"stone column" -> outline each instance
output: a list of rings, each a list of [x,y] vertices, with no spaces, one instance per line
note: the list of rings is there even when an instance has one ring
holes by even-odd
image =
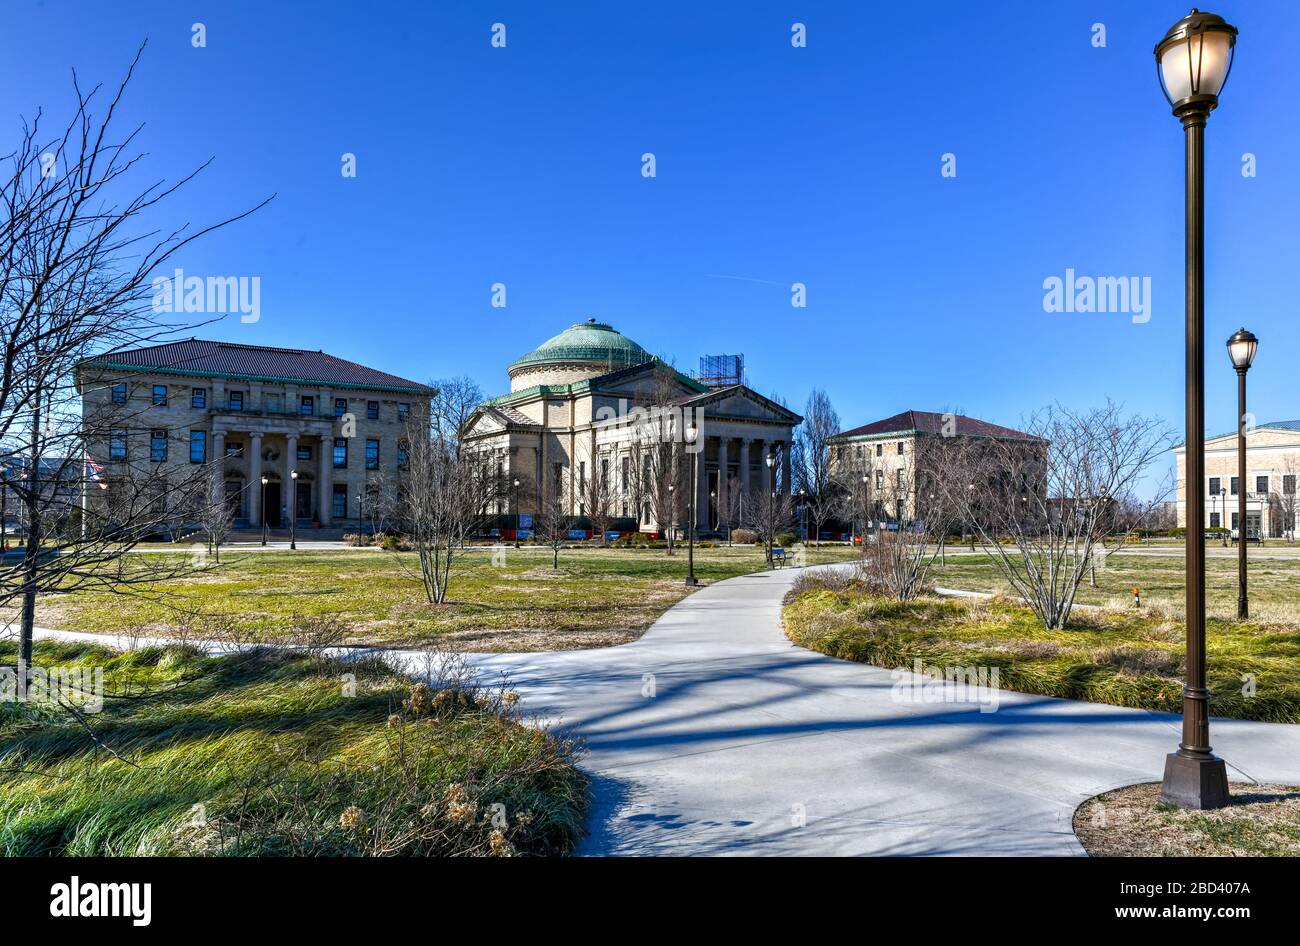
[[[332,438],[322,435],[320,439],[318,477],[318,488],[319,494],[317,500],[320,522],[322,527],[329,526],[332,521],[332,498],[333,492],[332,485]]]
[[[718,455],[718,482],[716,494],[716,503],[718,511],[718,518],[719,524],[727,513],[728,505],[728,484],[727,480],[729,463],[729,438],[723,436],[719,438]]]
[[[261,508],[262,496],[261,478],[262,474],[262,434],[258,432],[250,432],[248,445],[249,483],[248,488],[251,492],[248,502],[249,514],[248,518],[250,526],[261,526],[263,512]]]
[[[791,441],[787,441],[780,442],[781,452],[782,486],[781,490],[782,494],[792,494],[791,467]]]
[[[296,467],[297,461],[296,457],[298,438],[297,434],[287,434],[286,439],[286,449],[281,500],[287,516],[296,518],[296,493],[295,484],[291,474]],[[282,516],[282,526],[287,527],[287,523]]]
[[[739,470],[740,484],[744,501],[750,502],[750,468],[752,449],[752,440],[748,438],[741,438],[740,445]]]
[[[695,487],[695,529],[700,530],[706,530],[710,527],[708,476],[706,460],[707,448],[707,440],[700,431],[701,443],[699,452],[695,456],[695,469],[697,480]]]
[[[210,464],[210,474],[215,487],[213,495],[224,500],[224,475],[225,431],[212,431],[210,438],[210,447],[212,452],[209,458]]]

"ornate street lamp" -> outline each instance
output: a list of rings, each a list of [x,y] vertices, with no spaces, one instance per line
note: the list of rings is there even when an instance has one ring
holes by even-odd
[[[697,452],[689,449],[691,460],[691,466],[689,479],[690,489],[687,504],[688,558],[688,575],[684,582],[688,586],[694,586],[698,584],[693,567],[693,555],[696,511],[696,498],[698,493],[697,480],[698,471],[697,462]],[[699,434],[698,428],[693,421],[685,428],[684,435],[685,440],[688,445],[694,445]]]
[[[290,550],[296,550],[296,534],[295,530],[296,520],[296,507],[298,472],[295,468],[290,474],[292,485],[289,506]]]
[[[269,482],[269,477],[266,475],[262,475],[260,480],[261,486],[261,514],[263,522],[262,537],[261,543],[264,548],[267,544],[268,530],[267,522],[266,499],[266,488]]]
[[[772,557],[774,521],[773,501],[775,497],[775,489],[770,489],[768,499],[768,513],[766,533],[767,545],[767,559],[769,568],[773,567]],[[768,453],[765,458],[765,463],[768,469],[768,481],[770,486],[773,477],[776,458],[775,454]]]
[[[1246,376],[1258,348],[1258,338],[1242,327],[1228,339],[1227,346],[1230,358],[1238,377],[1238,420],[1237,424],[1238,470],[1238,582],[1239,586],[1238,603],[1238,620],[1248,619],[1247,574],[1247,519],[1246,412]],[[1263,510],[1261,510],[1261,535],[1263,524]]]
[[[1182,737],[1178,750],[1166,757],[1161,800],[1187,808],[1208,809],[1224,806],[1229,800],[1225,762],[1212,754],[1208,733],[1208,691],[1206,687],[1205,633],[1205,504],[1191,501],[1190,491],[1204,482],[1204,129],[1231,68],[1237,30],[1217,15],[1194,11],[1173,25],[1154,50],[1162,89],[1185,133],[1185,288],[1186,479],[1187,489],[1185,551],[1186,625],[1187,651]]]

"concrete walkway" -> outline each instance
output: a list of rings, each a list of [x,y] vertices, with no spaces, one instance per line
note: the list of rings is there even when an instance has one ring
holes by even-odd
[[[1085,798],[1118,785],[1160,779],[1165,754],[1178,746],[1178,716],[1000,691],[996,712],[981,712],[978,703],[899,702],[890,671],[829,658],[791,645],[780,629],[780,601],[799,570],[787,569],[730,579],[700,590],[673,607],[637,642],[601,650],[471,656],[485,674],[506,674],[529,710],[565,727],[585,742],[596,793],[588,837],[580,851],[587,854],[946,855],[1082,854],[1071,829],[1072,810]],[[1300,726],[1215,720],[1211,732],[1216,751],[1229,761],[1231,779],[1300,783]]]

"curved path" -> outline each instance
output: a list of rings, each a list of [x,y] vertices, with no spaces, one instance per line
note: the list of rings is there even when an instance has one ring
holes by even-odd
[[[892,672],[821,655],[792,645],[781,631],[780,606],[797,568],[737,577],[701,589],[673,607],[634,643],[599,650],[470,656],[482,672],[507,674],[529,711],[565,727],[585,742],[596,795],[583,854],[953,855],[1082,854],[1071,828],[1072,811],[1085,798],[1119,785],[1160,779],[1165,754],[1178,746],[1179,716],[1000,691],[996,712],[981,712],[978,703],[910,703],[894,700]],[[1300,726],[1214,720],[1211,741],[1230,766],[1230,779],[1300,784]]]

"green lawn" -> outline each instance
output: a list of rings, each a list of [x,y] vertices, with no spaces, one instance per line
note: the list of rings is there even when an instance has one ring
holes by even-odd
[[[521,651],[607,646],[635,639],[665,610],[690,592],[683,582],[688,564],[684,548],[669,558],[661,549],[564,549],[558,571],[552,571],[549,549],[504,549],[504,560],[494,565],[492,551],[470,550],[459,561],[446,605],[432,607],[423,597],[414,554],[370,551],[225,552],[220,567],[160,587],[144,588],[130,595],[94,592],[47,596],[40,601],[37,620],[40,626],[89,631],[203,638],[219,621],[233,621],[243,634],[266,640],[283,639],[296,625],[325,616],[345,621],[350,642],[410,645],[436,641],[470,650]],[[706,583],[763,569],[763,550],[752,547],[697,549],[695,574]],[[856,554],[845,547],[825,545],[806,550],[809,563],[847,559]]]
[[[918,658],[928,667],[997,667],[1001,689],[1175,712],[1181,709],[1184,645],[1182,624],[1157,610],[1077,610],[1071,629],[1045,631],[1028,608],[1004,599],[989,601],[929,598],[903,603],[868,594],[853,583],[830,582],[831,588],[810,576],[792,590],[783,613],[787,635],[793,642],[828,655],[889,668],[911,668]],[[1250,622],[1238,623],[1211,619],[1207,629],[1207,661],[1212,713],[1217,716],[1293,723],[1300,722],[1300,626]]]
[[[1096,589],[1085,577],[1078,599],[1082,603],[1124,608],[1132,604],[1132,588],[1141,587],[1143,603],[1180,611],[1184,602],[1184,558],[1180,555],[1139,555],[1122,551],[1110,557],[1098,572]],[[1266,547],[1262,552],[1253,546],[1249,549],[1248,584],[1252,618],[1300,624],[1300,557],[1277,559],[1262,556],[1291,553]],[[947,557],[947,565],[936,565],[928,575],[931,585],[964,590],[1010,592],[992,559],[982,554]],[[1226,559],[1220,546],[1209,547],[1206,570],[1207,611],[1214,617],[1235,619],[1238,587],[1235,550]]]
[[[103,667],[108,698],[102,712],[84,715],[95,737],[66,711],[48,704],[0,702],[0,855],[346,855],[565,854],[580,837],[588,788],[570,745],[515,718],[513,694],[419,688],[377,661],[347,665],[306,654],[262,649],[227,657],[204,657],[182,647],[150,648],[122,654],[98,647],[37,642],[35,667]],[[0,665],[17,659],[14,646],[2,644]],[[355,674],[355,690],[344,687],[346,673]]]

